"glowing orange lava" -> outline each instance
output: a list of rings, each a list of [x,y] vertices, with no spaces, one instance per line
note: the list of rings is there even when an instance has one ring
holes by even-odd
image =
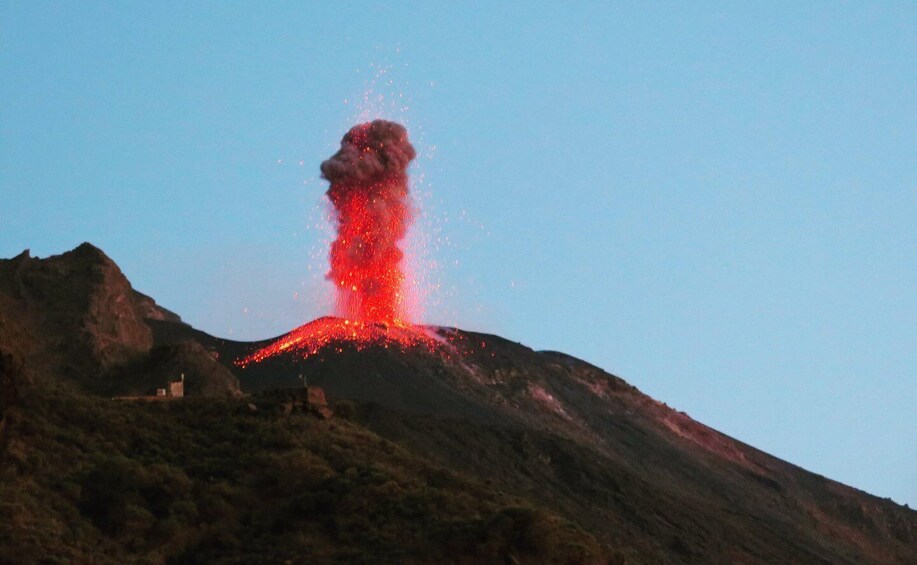
[[[404,280],[402,243],[412,220],[413,213],[409,197],[407,168],[416,155],[404,127],[394,122],[377,120],[355,126],[342,138],[340,151],[321,164],[322,176],[331,183],[327,195],[334,208],[337,236],[330,249],[328,279],[335,284],[338,298],[338,314],[346,319],[398,325],[404,318]]]
[[[410,324],[406,318],[402,243],[412,220],[413,212],[409,196],[407,168],[416,155],[403,126],[383,119],[356,125],[343,137],[339,151],[321,165],[322,176],[331,183],[327,195],[333,207],[337,235],[330,248],[328,279],[334,284],[337,296],[337,312],[340,318],[321,318],[294,330],[267,346],[235,362],[242,367],[276,355],[292,353],[307,357],[331,346],[341,350],[346,343],[361,349],[370,345],[412,347],[421,345],[433,349],[440,343],[422,327]]]
[[[283,336],[267,346],[236,362],[237,365],[244,367],[276,355],[287,353],[295,354],[305,358],[324,350],[342,352],[344,345],[350,345],[359,350],[375,345],[384,347],[397,346],[402,348],[423,347],[430,351],[435,351],[443,348],[444,343],[436,339],[431,331],[423,327],[404,324],[388,324],[377,322],[363,322],[331,317],[322,317],[298,328]]]

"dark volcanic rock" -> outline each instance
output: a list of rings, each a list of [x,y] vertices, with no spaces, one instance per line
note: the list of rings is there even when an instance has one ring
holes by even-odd
[[[456,469],[483,478],[507,492],[534,500],[578,523],[636,562],[781,562],[894,563],[914,560],[917,512],[806,471],[720,433],[647,396],[623,380],[581,360],[556,352],[538,352],[496,336],[443,328],[435,330],[452,346],[447,356],[424,348],[369,347],[359,351],[343,343],[305,359],[291,353],[240,369],[231,363],[267,343],[248,344],[211,337],[185,326],[155,322],[154,335],[163,342],[194,337],[237,374],[245,390],[254,391],[297,386],[301,374],[309,384],[324,388],[330,402],[353,401],[360,405],[359,420],[379,434]]]
[[[450,329],[436,330],[452,349],[445,355],[424,348],[370,347],[359,351],[343,343],[305,359],[290,354],[240,369],[231,362],[263,344],[244,344],[211,338],[191,330],[160,323],[154,330],[158,339],[175,339],[185,331],[196,336],[239,376],[245,390],[295,386],[301,373],[311,385],[323,387],[331,402],[346,400],[360,403],[359,419],[372,430],[451,467],[486,479],[507,492],[536,500],[582,525],[611,546],[651,562],[905,562],[916,555],[917,512],[806,471],[720,433],[648,397],[623,380],[585,362],[557,352],[538,352],[496,336]]]

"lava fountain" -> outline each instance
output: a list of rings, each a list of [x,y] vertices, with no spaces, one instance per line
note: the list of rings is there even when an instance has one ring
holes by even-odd
[[[295,352],[307,357],[331,345],[340,348],[345,341],[361,348],[371,344],[411,346],[418,345],[435,346],[437,341],[420,326],[413,326],[407,318],[405,294],[404,254],[401,245],[413,218],[407,169],[416,154],[402,125],[384,119],[355,125],[342,139],[340,149],[321,165],[322,177],[331,183],[326,195],[332,204],[337,235],[330,248],[327,279],[333,283],[336,291],[336,317],[323,317],[298,328],[237,362],[241,367],[284,352]]]
[[[339,151],[321,164],[322,176],[331,183],[327,195],[334,208],[338,234],[329,251],[330,269],[327,276],[336,286],[338,315],[351,320],[390,323],[398,323],[404,318],[404,273],[402,269],[403,253],[400,247],[412,219],[412,212],[409,197],[407,167],[417,154],[408,140],[406,128],[397,123],[381,120],[354,126],[344,137]]]

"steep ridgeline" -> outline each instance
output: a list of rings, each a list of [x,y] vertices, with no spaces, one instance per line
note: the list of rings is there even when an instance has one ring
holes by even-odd
[[[24,359],[31,372],[38,376],[52,375],[90,391],[103,394],[147,394],[179,375],[170,373],[175,364],[165,361],[170,352],[154,351],[153,335],[147,321],[151,320],[183,325],[179,317],[157,305],[153,299],[134,290],[117,265],[99,249],[85,242],[71,251],[44,259],[32,258],[28,250],[12,259],[0,261],[0,349]],[[194,378],[206,380],[211,376],[225,389],[238,390],[234,377],[215,362],[202,348],[188,345],[181,352],[185,359],[196,356]],[[125,369],[139,365],[145,369],[147,380],[142,382],[126,378]],[[213,390],[213,386],[205,385],[199,390]]]

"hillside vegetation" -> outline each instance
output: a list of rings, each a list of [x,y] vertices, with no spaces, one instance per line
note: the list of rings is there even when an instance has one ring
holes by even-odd
[[[14,406],[7,407],[0,470],[0,562],[39,562],[327,562],[336,561],[463,562],[512,559],[559,562],[592,562],[607,559],[593,538],[568,521],[429,462],[341,417],[325,420],[305,412],[289,412],[282,395],[268,393],[247,399],[190,399],[168,402],[118,402],[86,396],[61,387],[21,390]]]

